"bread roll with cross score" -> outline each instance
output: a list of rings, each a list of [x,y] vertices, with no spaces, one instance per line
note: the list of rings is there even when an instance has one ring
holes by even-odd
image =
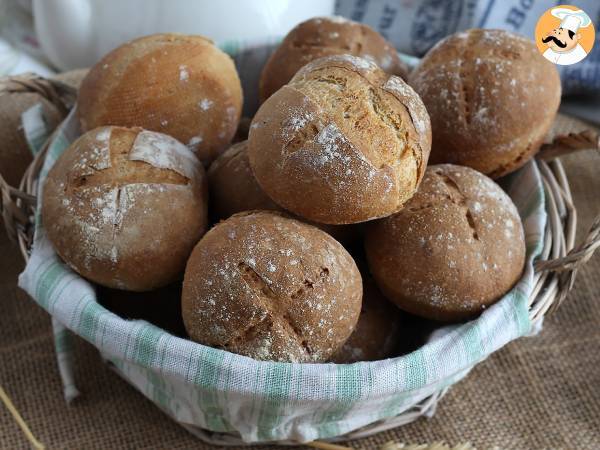
[[[84,132],[103,125],[138,126],[172,136],[192,149],[206,166],[223,150],[228,146],[237,129],[242,107],[242,91],[240,81],[232,59],[205,37],[174,34],[156,34],[139,38],[122,45],[109,53],[93,67],[83,81],[79,93],[79,114]]]
[[[398,77],[389,75],[369,61],[349,55],[336,55],[315,60],[299,70],[292,80],[263,103],[253,120],[248,138],[250,163],[259,185],[277,204],[299,216],[318,223],[343,224],[361,222],[389,215],[399,210],[415,191],[424,173],[430,149],[431,133],[428,114],[417,94]]]
[[[442,321],[454,321],[472,318],[495,302],[511,289],[521,276],[525,261],[525,240],[519,213],[508,195],[488,177],[468,167],[452,165],[435,165],[429,167],[418,191],[402,210],[391,216],[367,225],[365,247],[369,268],[383,294],[405,311],[427,318]]]
[[[407,66],[401,62],[395,49],[384,37],[368,26],[339,16],[313,18],[299,24],[288,33],[282,42],[269,58],[262,71],[259,84],[261,102],[265,100],[291,80],[295,73],[304,65],[316,59],[327,56],[341,54],[349,54],[371,60],[388,73],[406,78],[408,71]]]
[[[203,167],[191,150],[170,136],[137,128],[101,127],[84,134],[62,153],[48,174],[43,190],[42,218],[49,238],[59,256],[75,271],[92,281],[108,287],[136,291],[151,290],[171,283],[180,277],[191,251],[204,232],[207,224],[207,186]]]
[[[502,30],[472,29],[449,36],[441,41],[429,51],[410,75],[409,82],[421,97],[430,115],[433,133],[433,141],[430,163],[451,163],[469,166],[493,178],[498,178],[521,167],[537,152],[553,122],[560,104],[561,92],[560,78],[556,67],[540,54],[534,42],[520,35]]]
[[[299,362],[325,362],[336,352],[351,334],[357,322],[361,307],[362,287],[361,276],[353,259],[343,247],[329,235],[315,227],[274,212],[256,211],[237,214],[213,227],[195,247],[186,267],[182,298],[182,310],[185,326],[191,338],[203,344],[224,349],[260,360]]]

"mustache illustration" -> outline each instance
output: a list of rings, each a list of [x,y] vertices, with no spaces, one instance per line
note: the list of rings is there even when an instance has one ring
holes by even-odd
[[[544,38],[542,38],[542,42],[545,43],[550,42],[548,41],[553,41],[557,46],[561,48],[565,48],[567,44],[565,43],[564,43],[554,36],[548,36]]]

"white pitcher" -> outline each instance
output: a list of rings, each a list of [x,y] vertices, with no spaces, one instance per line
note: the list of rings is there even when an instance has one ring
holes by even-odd
[[[139,36],[160,32],[175,32],[206,35],[218,44],[243,42],[246,46],[251,45],[262,46],[282,37],[296,24],[311,17],[333,14],[334,0],[167,0],[33,0],[36,33],[41,45],[51,62],[63,70],[91,66],[109,51],[124,42]]]

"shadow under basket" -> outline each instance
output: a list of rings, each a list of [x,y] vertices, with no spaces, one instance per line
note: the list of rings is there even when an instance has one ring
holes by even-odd
[[[373,415],[371,420],[365,419],[362,425],[349,419],[355,403],[321,412],[316,408],[313,416],[329,420],[329,426],[304,429],[293,422],[288,428],[282,427],[279,415],[287,413],[277,401],[281,393],[271,387],[268,393],[259,392],[261,399],[258,409],[265,428],[269,425],[280,431],[271,434],[266,430],[242,430],[244,421],[253,422],[253,417],[244,417],[247,411],[240,399],[251,394],[244,387],[229,383],[227,389],[216,392],[208,390],[203,380],[178,379],[177,389],[170,389],[171,383],[177,376],[177,368],[157,370],[106,346],[99,346],[97,340],[68,323],[61,323],[96,346],[115,371],[141,391],[193,434],[205,441],[221,445],[237,445],[258,442],[273,442],[291,444],[319,439],[335,441],[360,438],[411,422],[424,415],[432,415],[438,402],[450,385],[465,376],[476,363],[458,368],[445,384],[436,385],[432,390],[415,389],[396,393],[406,405],[399,414],[390,406],[390,416],[384,417]],[[600,137],[592,129],[558,136],[543,146],[535,159],[543,186],[546,221],[537,256],[531,269],[531,293],[524,301],[529,320],[528,325],[534,327],[559,306],[571,290],[579,269],[600,245],[600,216],[596,218],[590,230],[576,247],[576,230],[577,216],[566,175],[558,156],[583,149],[600,149]],[[262,385],[269,385],[269,377],[293,376],[295,370],[303,374],[298,380],[327,384],[323,374],[344,373],[344,382],[373,383],[378,381],[358,377],[352,378],[352,372],[376,375],[385,371],[384,362],[360,363],[349,365],[321,364],[296,364],[259,362],[220,350],[212,349],[171,335],[148,324],[139,327],[151,336],[159,336],[156,341],[145,340],[144,345],[154,341],[156,348],[149,348],[150,352],[160,351],[178,353],[172,348],[188,349],[204,369],[204,375],[210,374],[217,378],[243,376],[263,377]],[[18,187],[10,187],[0,175],[3,220],[9,236],[18,242],[24,258],[28,262],[31,253],[34,237],[39,175],[57,129],[36,155]],[[8,79],[0,85],[0,92],[38,92],[63,111],[68,111],[75,103],[75,91],[61,83],[29,75]],[[171,395],[179,397],[176,411],[195,411],[184,403],[201,403],[204,416],[199,418],[191,414],[174,414]],[[314,383],[315,398],[298,399],[298,409],[319,405],[320,385]],[[124,321],[98,306],[99,320],[115,325]],[[225,416],[229,421],[217,421],[223,401],[243,406],[230,409]],[[57,310],[46,301],[33,298],[54,316]],[[231,370],[237,363],[251,371],[243,375]],[[150,395],[145,387],[150,378],[154,395]],[[74,275],[84,287],[90,284]],[[168,345],[161,341],[163,335],[167,335]],[[229,363],[227,370],[222,368],[223,360]],[[270,416],[269,408],[280,409]],[[181,355],[167,355],[176,361]],[[210,417],[212,407],[216,417]],[[582,122],[572,121],[580,127]],[[329,383],[324,390],[332,389]],[[343,393],[339,402],[344,403]],[[341,381],[337,378],[337,389]],[[356,401],[348,397],[347,402]]]

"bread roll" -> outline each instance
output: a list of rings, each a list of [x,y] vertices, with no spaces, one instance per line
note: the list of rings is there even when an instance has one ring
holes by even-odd
[[[419,190],[401,212],[367,226],[365,246],[370,270],[383,293],[403,310],[423,317],[441,321],[456,321],[474,317],[509,291],[520,278],[525,263],[525,246],[523,230],[518,212],[511,200],[500,187],[487,177],[467,167],[451,165],[429,166]]]
[[[172,136],[192,149],[203,163],[207,164],[228,146],[236,131],[242,108],[242,93],[240,81],[233,62],[230,57],[220,50],[209,40],[203,37],[172,34],[156,34],[131,41],[110,52],[92,68],[82,83],[79,95],[79,112],[83,130],[89,130],[102,125],[138,126]]]
[[[284,85],[288,83],[297,71],[306,64],[316,59],[327,56],[341,54],[349,54],[367,59],[375,63],[388,73],[406,78],[408,71],[407,66],[401,62],[395,49],[385,38],[367,25],[355,22],[339,16],[313,18],[299,24],[288,33],[280,45],[271,56],[264,67],[261,75],[259,87],[261,101],[265,100]]]
[[[299,362],[326,362],[352,333],[360,314],[362,291],[361,276],[352,258],[338,242],[317,228],[272,212],[248,212],[235,215],[211,229],[196,246],[187,264],[182,295],[182,309],[185,326],[191,338],[203,344],[224,349],[260,360]]]
[[[285,210],[271,200],[259,186],[251,170],[247,149],[247,141],[242,141],[232,146],[211,164],[208,173],[211,207],[217,219],[226,219],[236,213],[253,210],[267,210],[285,212]],[[359,238],[360,232],[355,225],[332,225],[311,223],[329,234],[337,240],[343,243],[349,243]]]
[[[410,76],[410,83],[419,94],[426,106],[432,121],[433,141],[430,163],[451,163],[469,166],[493,178],[497,178],[515,170],[525,164],[538,150],[553,122],[560,102],[561,92],[560,79],[556,68],[539,53],[534,41],[508,31],[473,29],[447,37],[428,52]]]
[[[249,152],[250,162],[257,181],[270,198],[284,208],[311,221],[332,224],[344,224],[361,222],[388,215],[399,210],[415,191],[423,175],[429,154],[431,138],[429,119],[423,104],[413,90],[399,78],[388,74],[369,61],[348,55],[336,55],[313,61],[301,69],[290,82],[267,100],[261,107],[253,120],[249,136]]]
[[[394,350],[399,347],[401,319],[399,310],[383,296],[373,281],[363,279],[363,298],[361,312],[355,329],[349,338],[330,360],[335,363],[352,363],[360,361],[375,361],[394,356]]]
[[[85,134],[73,143],[59,158],[51,170],[44,185],[42,215],[48,236],[61,258],[78,273],[94,282],[108,287],[136,291],[152,290],[172,282],[180,277],[192,249],[205,231],[207,220],[207,188],[203,167],[193,153],[181,143],[166,135],[137,128],[101,127]]]

